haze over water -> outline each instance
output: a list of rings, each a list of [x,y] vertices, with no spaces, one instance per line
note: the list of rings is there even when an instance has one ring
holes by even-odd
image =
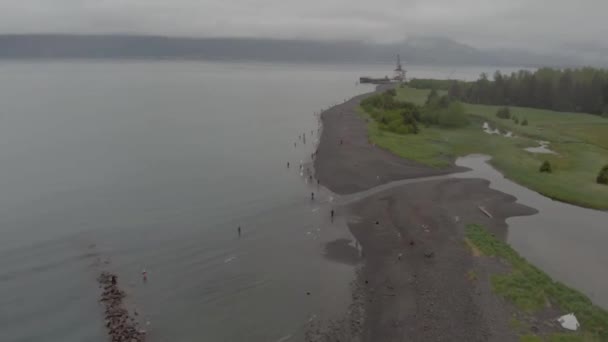
[[[390,66],[355,67],[347,66],[225,64],[194,62],[89,62],[67,61],[47,63],[0,62],[0,291],[0,341],[107,341],[95,279],[101,270],[114,271],[128,294],[127,302],[140,313],[140,319],[150,334],[149,341],[274,341],[291,336],[290,342],[299,340],[309,319],[328,318],[343,309],[349,298],[348,284],[353,275],[353,266],[324,259],[324,242],[350,237],[342,222],[329,223],[329,194],[299,176],[298,163],[309,161],[319,124],[313,113],[373,88],[355,84],[360,75],[382,76],[390,73]],[[475,79],[481,71],[490,72],[494,69],[410,68],[410,75]],[[144,268],[150,276],[145,285],[140,278]],[[310,191],[318,192],[316,203],[310,201]],[[297,138],[306,133],[306,146]],[[236,226],[244,230],[239,240]]]

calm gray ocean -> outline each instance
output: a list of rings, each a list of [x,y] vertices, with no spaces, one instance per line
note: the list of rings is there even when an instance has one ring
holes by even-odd
[[[65,61],[57,62],[0,62],[0,342],[48,341],[72,342],[107,341],[96,278],[101,270],[115,272],[128,295],[127,304],[139,312],[142,325],[149,331],[149,341],[299,341],[309,320],[330,319],[345,309],[354,267],[325,258],[325,243],[350,236],[341,221],[329,222],[331,194],[299,175],[298,164],[309,161],[317,135],[318,122],[313,113],[373,88],[355,84],[359,76],[391,74],[390,66],[344,66],[237,64],[193,62],[115,62]],[[474,79],[485,68],[427,68],[410,68],[410,75]],[[148,271],[148,283],[142,283],[141,270]],[[310,201],[310,191],[318,192],[317,201]],[[239,238],[236,229],[240,225],[244,234]],[[297,137],[306,133],[305,145]]]

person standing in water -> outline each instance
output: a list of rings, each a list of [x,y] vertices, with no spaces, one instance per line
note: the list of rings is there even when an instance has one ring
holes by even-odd
[[[291,167],[290,166],[290,163],[288,161],[287,163],[287,168]]]
[[[311,192],[311,200],[314,200],[314,192]]]
[[[238,235],[240,238],[241,236],[241,228],[239,225],[237,229]]]

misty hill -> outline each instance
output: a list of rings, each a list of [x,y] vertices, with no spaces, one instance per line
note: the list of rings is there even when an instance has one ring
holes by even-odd
[[[0,35],[0,59],[57,59],[70,58],[89,59],[196,59],[230,61],[246,60],[276,62],[345,63],[375,63],[380,64],[393,63],[396,54],[401,54],[403,60],[411,64],[479,65],[502,66],[556,66],[579,65],[574,57],[537,55],[521,51],[508,50],[496,51],[479,49],[444,38],[413,38],[400,43],[384,44],[368,43],[356,41],[331,41],[257,39],[241,38],[188,38],[153,36],[107,35]]]

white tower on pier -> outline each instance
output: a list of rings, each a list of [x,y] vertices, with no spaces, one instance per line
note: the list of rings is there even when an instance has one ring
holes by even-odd
[[[394,80],[401,82],[405,82],[406,80],[406,70],[402,68],[401,62],[400,60],[400,56],[398,53],[397,57],[397,61],[396,68],[394,71],[395,73]]]

